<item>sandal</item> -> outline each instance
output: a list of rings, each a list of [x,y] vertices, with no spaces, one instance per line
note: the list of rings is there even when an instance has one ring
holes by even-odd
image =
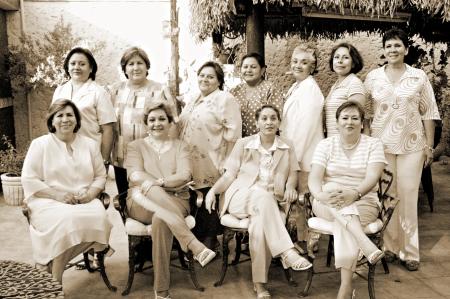
[[[292,248],[287,250],[281,254],[281,261],[284,269],[292,268],[295,271],[301,271],[306,270],[312,267],[312,262],[311,264],[308,260],[301,256],[299,254],[295,249]]]
[[[169,293],[167,296],[163,297],[164,296],[159,296],[156,291],[154,291],[155,295],[155,299],[171,299],[171,297]]]
[[[203,267],[207,264],[212,260],[213,260],[216,255],[216,252],[206,247],[200,252],[200,253],[194,256],[194,259],[198,261],[201,266]]]
[[[401,264],[409,271],[417,271],[419,267],[419,261],[413,260],[404,260],[406,261],[401,261]]]
[[[373,265],[374,265],[379,261],[385,256],[385,254],[384,252],[380,250],[377,250],[371,254],[367,257],[368,262]]]
[[[398,258],[396,254],[391,251],[385,251],[385,258],[386,262],[391,263],[393,262]]]
[[[259,299],[271,299],[271,295],[268,290],[265,290],[259,293],[258,293],[255,284],[254,286],[254,290],[257,294],[256,298]]]

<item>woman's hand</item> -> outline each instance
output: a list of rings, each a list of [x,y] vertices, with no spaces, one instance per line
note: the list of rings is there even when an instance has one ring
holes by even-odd
[[[215,210],[216,198],[216,197],[215,193],[213,189],[210,189],[205,198],[205,207],[211,215],[211,210]]]
[[[327,204],[332,207],[338,209],[340,209],[349,205],[353,203],[358,197],[358,193],[356,190],[352,189],[340,189],[330,192],[321,192],[324,193],[328,193],[329,195],[329,200],[328,198]]]
[[[297,200],[298,198],[298,194],[296,190],[295,189],[287,188],[284,194],[284,201],[290,203],[291,203]]]
[[[58,201],[63,202],[69,204],[77,204],[77,199],[76,199],[74,194],[67,192],[62,192],[60,196],[57,199]]]
[[[434,159],[434,156],[432,151],[431,148],[427,147],[424,149],[425,161],[424,159],[424,164],[423,168],[425,168],[431,165]]]

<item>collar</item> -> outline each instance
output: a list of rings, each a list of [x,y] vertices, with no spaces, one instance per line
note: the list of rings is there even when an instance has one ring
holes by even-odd
[[[405,63],[404,64],[406,68],[405,72],[402,75],[400,79],[401,80],[408,78],[417,78],[421,77],[421,70],[420,70],[409,65]],[[385,77],[387,78],[386,72],[385,72],[387,65],[386,63],[381,69]]]
[[[252,149],[257,150],[261,147],[262,147],[261,143],[260,136],[259,134],[255,134],[248,138],[250,139],[248,143],[246,144],[244,148],[247,149]],[[290,148],[280,137],[276,135],[275,138],[274,142],[270,149],[267,151],[274,151],[278,148],[279,149],[288,149]]]

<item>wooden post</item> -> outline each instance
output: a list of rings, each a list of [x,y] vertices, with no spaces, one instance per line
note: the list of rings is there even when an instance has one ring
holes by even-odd
[[[264,57],[264,42],[265,38],[264,33],[264,6],[261,4],[254,4],[250,1],[248,1],[246,9],[246,33],[247,53],[254,52],[258,53]]]
[[[175,97],[179,95],[179,64],[178,66],[179,60],[179,51],[178,34],[179,32],[178,23],[177,0],[170,0],[170,29],[171,51],[171,64],[169,78],[169,85],[172,95]]]

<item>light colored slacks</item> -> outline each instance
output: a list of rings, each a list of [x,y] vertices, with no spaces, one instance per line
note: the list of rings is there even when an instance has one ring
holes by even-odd
[[[409,154],[396,155],[385,153],[386,158],[388,162],[388,169],[393,172],[393,183],[388,193],[399,200],[398,204],[386,229],[384,236],[384,241],[385,249],[393,252],[398,255],[401,260],[413,260],[420,261],[419,250],[418,223],[417,205],[418,199],[418,192],[424,160],[423,150]]]
[[[154,290],[158,292],[170,290],[170,258],[173,241],[173,235],[179,242],[182,250],[186,252],[189,244],[196,239],[195,237],[184,221],[184,217],[188,215],[189,211],[189,201],[168,195],[161,187],[151,187],[147,201],[151,201],[152,212],[147,204],[145,209],[132,195],[127,198],[127,206],[130,216],[134,219],[146,224],[152,224],[152,255],[154,274]]]
[[[359,250],[359,247],[354,237],[341,222],[336,219],[331,210],[333,209],[345,219],[346,215],[358,215],[360,220],[361,226],[363,227],[376,220],[378,213],[378,207],[370,201],[362,199],[356,203],[344,208],[340,212],[316,200],[313,201],[313,211],[316,216],[324,219],[330,222],[329,226],[334,238],[334,247],[335,267],[339,269],[340,268],[348,269],[354,271],[356,268],[357,259]],[[352,208],[354,212],[351,212]]]
[[[249,232],[249,244],[252,267],[252,278],[254,283],[267,283],[268,277],[268,273],[272,257],[276,257],[285,251],[294,247],[289,235],[285,227],[284,220],[279,211],[278,203],[272,194],[257,186],[254,186],[248,189],[247,195],[242,198],[233,198],[228,208],[228,212],[232,215],[240,219],[250,217]]]

